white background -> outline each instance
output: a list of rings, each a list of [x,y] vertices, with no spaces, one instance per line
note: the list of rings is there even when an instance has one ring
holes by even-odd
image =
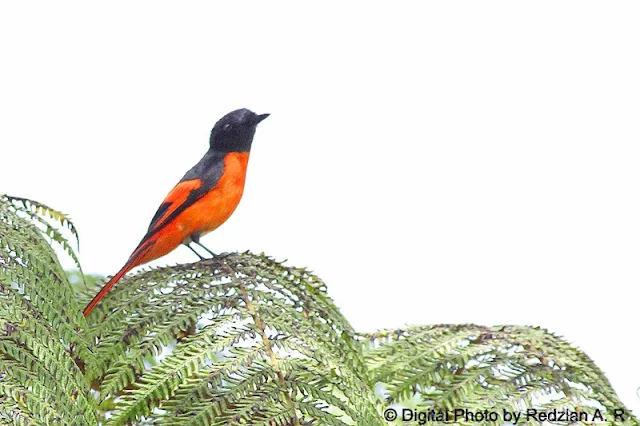
[[[211,125],[226,112],[242,107],[273,115],[258,127],[244,198],[233,218],[203,241],[214,251],[253,250],[309,267],[327,281],[330,295],[357,329],[367,331],[410,324],[457,323],[541,325],[579,345],[606,373],[624,402],[640,414],[637,291],[640,280],[640,50],[639,4],[635,2],[364,2],[319,3],[240,2],[224,7],[187,2],[27,3],[0,6],[0,192],[36,199],[70,214],[81,233],[81,261],[88,273],[115,274],[142,236],[164,195],[205,152]],[[195,256],[183,246],[153,265],[193,261]]]

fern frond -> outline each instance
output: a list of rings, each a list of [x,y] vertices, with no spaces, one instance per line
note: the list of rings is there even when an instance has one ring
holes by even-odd
[[[36,340],[26,332],[15,331],[9,339],[0,339],[0,350],[4,358],[0,360],[0,368],[5,368],[7,376],[12,378],[22,385],[31,387],[35,394],[50,395],[58,406],[64,408],[61,412],[67,412],[78,416],[86,414],[91,417],[95,408],[92,398],[88,397],[86,391],[88,385],[78,372],[68,372],[76,368],[67,354],[56,353],[56,348],[49,349],[45,345],[55,343],[51,341],[43,342]]]
[[[522,411],[528,408],[546,409],[555,408],[593,412],[594,408],[600,408],[610,416],[614,409],[623,407],[604,375],[584,353],[562,339],[540,328],[511,326],[487,327],[472,325],[438,325],[386,331],[360,335],[365,348],[366,359],[373,374],[372,384],[381,384],[385,387],[386,404],[411,404],[418,400],[418,406],[426,410],[452,409],[457,408]]]
[[[9,376],[5,376],[0,383],[0,399],[5,405],[5,411],[0,411],[0,418],[2,418],[2,414],[13,409],[20,409],[24,414],[28,415],[31,421],[36,422],[34,418],[41,419],[44,423],[48,422],[53,423],[60,418],[61,407],[54,407],[49,402],[47,396],[42,397],[39,393],[31,391],[29,388],[22,385],[16,380],[12,380]],[[2,363],[0,368],[5,368],[10,367],[6,364]],[[4,374],[7,374],[5,369]],[[41,384],[38,385],[43,388]]]
[[[19,224],[23,219],[7,211],[2,211],[0,202],[0,295],[5,301],[7,308],[11,309],[21,307],[27,311],[21,313],[45,323],[57,333],[71,351],[70,356],[87,361],[93,366],[93,355],[89,349],[89,345],[81,331],[87,328],[86,322],[79,311],[79,307],[67,278],[50,247],[38,232],[28,224],[17,229],[13,224]]]
[[[76,243],[79,250],[79,235],[75,226],[68,216],[44,204],[37,201],[20,197],[16,197],[5,194],[0,196],[0,201],[7,201],[17,206],[21,206],[21,210],[27,212],[32,212],[28,215],[32,218],[35,216],[47,216],[56,221],[71,232],[76,239]]]
[[[156,416],[154,408],[161,409],[163,422],[170,424],[215,424],[219,421],[241,421],[304,424],[311,413],[322,416],[326,424],[357,423],[365,418],[366,424],[382,424],[375,407],[375,394],[367,387],[368,373],[359,344],[353,337],[354,332],[326,294],[324,284],[316,277],[303,270],[287,267],[266,257],[246,253],[225,255],[195,264],[152,270],[124,280],[105,299],[97,309],[91,332],[98,342],[98,361],[106,373],[100,390],[103,399],[120,397],[110,424],[122,424],[148,416]],[[171,353],[149,368],[144,359],[172,347]]]
[[[28,411],[29,409],[23,405],[18,406],[13,403],[14,399],[3,396],[0,400],[0,424],[3,425],[28,426],[38,425],[40,424],[33,414]]]
[[[0,278],[3,282],[10,283],[29,297],[40,312],[55,325],[74,324],[78,325],[77,329],[70,331],[69,336],[77,337],[80,327],[85,328],[87,324],[77,310],[78,305],[66,275],[50,245],[43,239],[41,234],[35,226],[28,222],[16,212],[14,206],[0,197],[0,266]],[[55,280],[53,284],[43,285],[47,280]]]
[[[3,397],[6,406],[31,418],[35,424],[53,419],[70,424],[80,418],[88,425],[97,424],[95,401],[89,392],[89,387],[81,367],[87,364],[91,365],[92,354],[82,332],[87,326],[79,311],[74,294],[58,259],[38,228],[29,220],[32,216],[20,214],[20,210],[6,197],[0,197],[0,367],[5,373],[1,381],[6,392],[10,389],[20,389],[18,393],[10,392]],[[17,414],[14,419],[24,418]],[[43,412],[35,409],[42,406]]]
[[[0,195],[0,201],[10,202],[17,212],[25,214],[29,220],[41,226],[41,230],[43,234],[48,236],[52,241],[57,243],[72,260],[80,272],[81,278],[83,275],[81,265],[77,256],[76,252],[58,229],[46,220],[47,217],[53,220],[66,229],[75,237],[77,250],[79,250],[79,235],[75,226],[68,216],[39,202],[29,199],[6,195]]]

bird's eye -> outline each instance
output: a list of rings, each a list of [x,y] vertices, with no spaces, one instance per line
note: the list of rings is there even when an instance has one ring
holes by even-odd
[[[226,131],[230,131],[232,127],[232,125],[230,124],[226,124],[223,126],[223,130]]]

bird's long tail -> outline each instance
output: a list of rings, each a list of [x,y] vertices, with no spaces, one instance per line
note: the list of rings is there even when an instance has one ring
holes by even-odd
[[[145,263],[149,260],[143,260],[143,256],[145,255],[150,244],[143,244],[144,241],[132,255],[126,264],[122,267],[120,271],[109,280],[85,308],[83,312],[84,317],[87,317],[90,313],[100,301],[112,288],[125,274],[135,267]]]

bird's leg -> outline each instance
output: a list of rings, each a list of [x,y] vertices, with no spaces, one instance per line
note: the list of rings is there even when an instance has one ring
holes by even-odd
[[[201,255],[189,244],[185,244],[186,248],[187,247],[197,255],[200,259],[200,260],[204,260],[205,258]]]
[[[195,242],[195,243],[209,253],[212,257],[216,258],[219,257],[205,246],[202,244],[198,242]]]
[[[200,233],[195,233],[190,236],[193,243],[197,244],[199,246],[209,253],[213,258],[217,258],[217,255],[201,243],[200,242]]]

